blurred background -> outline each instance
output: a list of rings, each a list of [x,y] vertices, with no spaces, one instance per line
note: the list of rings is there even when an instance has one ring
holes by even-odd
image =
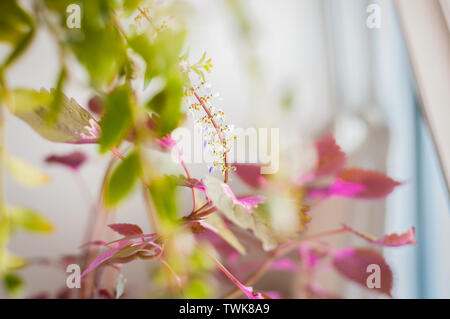
[[[444,124],[450,119],[450,100],[444,91],[450,91],[449,1],[431,0],[392,1],[388,0],[189,0],[192,12],[189,16],[189,32],[190,58],[196,62],[205,50],[215,66],[207,80],[220,95],[227,121],[238,127],[280,127],[281,148],[291,151],[284,156],[302,159],[303,153],[293,154],[294,147],[333,132],[338,143],[349,156],[350,165],[379,170],[404,183],[391,194],[386,201],[365,201],[332,199],[315,212],[308,233],[334,228],[342,222],[377,236],[394,232],[404,232],[412,225],[416,227],[418,245],[385,249],[384,254],[394,273],[394,298],[450,298],[450,203],[446,173],[450,164],[450,131]],[[14,237],[10,249],[25,257],[52,256],[77,252],[85,239],[84,232],[93,201],[97,196],[107,158],[98,156],[96,145],[76,146],[51,143],[43,139],[17,118],[9,115],[6,120],[7,147],[12,154],[26,159],[52,176],[51,184],[38,189],[29,189],[7,181],[7,197],[11,203],[33,207],[45,214],[58,228],[50,236],[33,236],[21,233]],[[56,47],[48,32],[41,27],[30,50],[9,71],[8,80],[11,87],[52,88],[58,72]],[[43,289],[55,290],[65,283],[66,273],[47,267],[33,266],[23,271],[30,295],[38,293]],[[81,172],[81,179],[63,168],[47,166],[43,160],[50,153],[62,154],[76,149],[90,154],[90,159]],[[150,232],[142,201],[138,193],[120,207],[114,217],[116,222],[137,223]],[[379,297],[328,274],[320,280],[329,290],[350,298],[366,298]],[[146,275],[146,264],[137,262],[124,266],[131,297],[143,296],[148,290],[140,278]],[[290,297],[295,297],[296,274],[275,274],[257,284],[290,292]],[[66,86],[66,94],[85,106],[92,93],[78,83],[72,82]],[[340,247],[363,244],[350,236],[342,236],[331,243]],[[446,63],[435,66],[439,59],[430,57],[431,61],[422,69],[428,54],[439,53]],[[368,17],[379,12],[379,25],[371,28]],[[199,167],[192,166],[194,175],[204,173]],[[429,85],[440,77],[439,85]],[[431,75],[425,70],[435,70]],[[439,86],[445,89],[436,92]],[[242,187],[237,180],[236,187]]]

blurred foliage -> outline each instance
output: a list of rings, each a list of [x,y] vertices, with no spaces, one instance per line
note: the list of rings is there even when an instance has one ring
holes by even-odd
[[[41,171],[24,160],[10,155],[7,158],[7,167],[10,173],[14,178],[17,181],[21,184],[27,186],[39,186],[50,182],[50,177]]]
[[[24,10],[20,6],[15,0],[2,0],[0,3],[0,41],[8,44],[13,48],[4,61],[0,65],[0,74],[3,73],[4,69],[15,61],[28,46],[31,42],[34,36],[35,31],[34,22],[31,16]]]
[[[102,132],[99,142],[100,146],[100,152],[104,153],[114,146],[117,146],[125,137],[130,128],[132,121],[130,91],[129,86],[125,85],[119,87],[116,89],[106,97],[105,106],[105,113],[100,123],[100,125]]]
[[[133,187],[136,183],[141,173],[141,168],[139,156],[138,152],[135,151],[131,153],[116,167],[111,176],[106,187],[106,191],[105,202],[108,206],[113,206],[118,204],[124,197],[130,193]]]
[[[147,19],[154,15],[153,1],[141,0],[81,0],[74,2],[70,0],[32,0],[23,8],[18,0],[1,0],[0,5],[0,41],[9,47],[6,57],[0,63],[0,84],[2,101],[9,111],[29,125],[35,132],[49,141],[75,144],[98,143],[100,154],[112,150],[123,159],[107,176],[104,193],[105,204],[109,207],[116,206],[130,194],[139,179],[152,181],[148,193],[164,225],[176,225],[178,216],[176,180],[168,176],[145,176],[140,152],[142,145],[155,144],[155,138],[166,135],[180,125],[184,117],[181,107],[184,87],[189,85],[187,77],[178,67],[179,59],[184,46],[186,31],[182,23],[175,28],[167,28],[158,21],[149,23],[158,27],[141,30],[124,18],[138,15]],[[54,39],[58,47],[60,68],[53,89],[36,91],[28,88],[9,88],[5,75],[9,67],[28,49],[38,28],[48,31]],[[9,239],[17,228],[32,232],[49,232],[53,230],[51,222],[32,209],[10,205],[0,200],[0,273],[10,294],[16,293],[22,285],[19,276],[9,271],[25,266],[24,260],[11,254],[7,249]],[[67,97],[64,93],[66,82],[74,77],[71,68],[74,62],[83,68],[88,76],[88,85],[102,107],[99,121],[74,100]],[[39,186],[49,182],[49,177],[22,159],[11,156],[0,157],[0,165],[5,165],[16,181],[27,186]],[[140,74],[138,58],[145,62],[145,75],[142,80],[142,86],[147,87],[155,78],[165,84],[150,98],[140,102],[131,82]],[[71,4],[81,7],[80,27],[69,27],[68,23],[72,13],[68,9]],[[134,143],[132,150],[123,158],[118,149],[125,141]],[[154,10],[161,10],[167,15],[178,10],[179,3],[174,3]],[[125,281],[119,279],[115,297],[122,295]],[[5,151],[2,146],[0,154]],[[147,171],[154,171],[157,167]]]
[[[24,281],[22,279],[19,275],[12,273],[7,273],[3,278],[3,283],[7,291],[13,296],[19,296],[23,291],[25,287]]]
[[[183,16],[187,11],[182,1],[122,0],[35,0],[28,2],[25,10],[17,0],[1,0],[0,5],[0,42],[10,48],[0,65],[0,78],[2,113],[6,109],[29,125],[40,136],[52,142],[75,144],[98,143],[99,154],[112,153],[100,192],[104,202],[97,205],[96,214],[101,214],[125,200],[140,182],[154,234],[144,234],[138,225],[116,224],[113,230],[135,229],[137,236],[126,236],[107,244],[98,240],[104,251],[89,264],[89,253],[81,257],[91,278],[84,282],[101,282],[101,272],[95,273],[97,267],[109,264],[120,273],[110,290],[97,287],[82,289],[81,298],[98,297],[103,289],[103,296],[120,298],[124,293],[125,279],[120,272],[120,266],[137,258],[156,260],[160,266],[152,279],[155,286],[164,285],[158,295],[173,297],[205,298],[215,296],[213,270],[217,268],[248,298],[265,298],[262,294],[239,282],[218,259],[225,256],[227,265],[238,271],[242,265],[235,260],[248,251],[246,238],[266,256],[257,276],[265,272],[275,259],[294,250],[300,250],[301,234],[310,220],[304,200],[319,201],[335,196],[370,199],[387,196],[399,183],[380,173],[358,169],[345,169],[346,157],[331,135],[316,143],[318,158],[317,166],[305,176],[294,176],[297,172],[268,179],[260,175],[260,165],[252,164],[236,172],[244,182],[264,196],[237,197],[228,184],[228,171],[233,167],[227,162],[228,140],[234,137],[224,119],[222,110],[217,110],[211,101],[216,94],[208,92],[209,84],[205,83],[205,74],[211,72],[212,62],[205,54],[194,64],[189,64],[185,46],[187,31]],[[6,289],[13,295],[19,295],[25,285],[16,270],[26,266],[27,261],[9,251],[9,241],[16,230],[43,233],[51,232],[54,228],[49,220],[31,208],[9,205],[4,197],[4,186],[0,178],[0,276]],[[187,98],[192,109],[202,113],[196,123],[208,128],[213,137],[208,146],[213,146],[212,154],[220,159],[224,181],[208,175],[199,180],[191,177],[171,134],[185,119],[182,101]],[[54,89],[9,88],[6,74],[9,68],[29,47],[35,35],[41,28],[51,35],[58,48],[58,73],[55,77]],[[346,277],[363,285],[360,268],[354,266],[363,264],[368,259],[383,262],[384,274],[389,279],[383,291],[390,296],[393,276],[390,269],[377,251],[346,249],[337,252],[329,249],[313,258],[328,258],[332,265]],[[25,161],[8,155],[4,146],[4,115],[0,114],[0,171],[6,166],[15,180],[28,186],[40,186],[49,181],[48,177]],[[258,64],[253,51],[252,30],[243,0],[226,0],[248,50],[245,54],[249,70],[257,75]],[[94,114],[64,93],[68,80],[76,80],[92,95],[87,106]],[[415,243],[413,228],[403,235],[391,235],[380,241],[355,231],[362,238],[374,244],[396,246]],[[192,211],[179,206],[179,186],[192,188]],[[80,8],[80,27],[69,27],[68,22],[73,18],[67,8],[74,5]],[[284,107],[289,108],[295,99],[288,90],[282,97]],[[95,224],[107,220],[94,214],[93,233],[105,226]],[[83,69],[86,77],[80,79],[72,69],[76,66]],[[322,235],[349,232],[346,227]],[[174,164],[183,173],[182,179],[172,168]],[[169,155],[176,155],[180,161],[175,163]],[[348,264],[354,265],[351,271],[344,271]],[[254,208],[267,201],[259,211]],[[121,146],[129,150],[122,155]],[[196,77],[193,82],[189,72]],[[116,165],[115,156],[121,160]],[[235,233],[233,227],[242,230]]]
[[[156,210],[161,220],[163,227],[168,231],[172,230],[176,226],[178,218],[177,195],[178,177],[171,175],[164,175],[164,176],[152,179],[149,187],[149,191],[153,200]]]
[[[54,228],[50,221],[49,221],[39,213],[31,209],[23,207],[11,206],[7,208],[9,212],[11,225],[13,230],[16,228],[24,229],[24,230],[32,232],[38,232],[45,233],[52,232]]]

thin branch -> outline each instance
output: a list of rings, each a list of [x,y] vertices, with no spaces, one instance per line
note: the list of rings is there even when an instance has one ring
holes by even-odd
[[[307,241],[311,241],[316,239],[339,234],[347,232],[347,229],[342,227],[338,229],[333,230],[308,236],[295,241],[288,242],[279,246],[264,262],[245,282],[245,285],[250,286],[252,285],[263,276],[273,262],[279,258],[290,253],[293,249],[297,248],[299,244]],[[222,298],[224,299],[235,298],[240,295],[241,290],[240,289],[236,289]]]

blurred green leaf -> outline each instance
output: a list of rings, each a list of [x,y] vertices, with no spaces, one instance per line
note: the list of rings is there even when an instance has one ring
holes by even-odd
[[[31,21],[31,17],[21,8],[15,0],[4,0],[0,2],[0,42],[6,42],[12,45],[16,45],[22,35],[28,31],[30,26]]]
[[[134,186],[140,175],[141,171],[140,161],[138,152],[135,151],[131,153],[116,167],[111,176],[106,187],[105,202],[107,206],[115,206],[131,192]]]
[[[83,64],[90,76],[93,85],[100,87],[106,85],[112,81],[113,79],[121,70],[124,64],[126,56],[125,49],[123,42],[118,33],[113,26],[108,26],[103,29],[95,30],[85,30],[83,40],[72,44],[73,49],[79,60]]]
[[[165,87],[148,102],[148,108],[159,116],[159,120],[156,129],[159,136],[164,136],[179,126],[180,122],[181,122],[183,113],[181,108],[183,95],[183,80],[181,75],[175,68],[171,73],[167,75]]]
[[[13,46],[13,49],[2,64],[2,68],[10,64],[27,48],[34,36],[34,22],[30,15],[18,5],[17,1],[13,0],[2,0],[0,3],[0,42],[5,42]]]
[[[63,67],[62,67],[58,77],[56,87],[53,93],[53,99],[49,107],[49,111],[47,114],[46,119],[49,124],[55,124],[56,121],[60,113],[62,108],[63,96],[63,88],[67,73],[65,68]]]
[[[149,188],[151,196],[157,212],[164,226],[169,228],[173,226],[176,222],[178,217],[177,202],[177,194],[178,178],[175,176],[164,175],[164,176],[151,180]]]
[[[9,294],[13,296],[17,296],[21,294],[24,290],[24,286],[25,286],[24,282],[21,277],[16,274],[12,273],[7,273],[7,274],[3,276],[3,283],[6,290],[7,290]]]
[[[123,7],[126,13],[128,14],[132,14],[139,6],[143,1],[141,0],[123,0]]]
[[[117,1],[107,0],[80,0],[76,1],[68,0],[46,0],[45,2],[48,8],[54,11],[59,16],[62,29],[65,33],[66,42],[69,44],[79,61],[85,68],[89,75],[93,86],[100,88],[109,84],[122,69],[126,58],[126,50],[123,39],[114,25],[113,16],[113,9],[117,8]],[[67,15],[66,10],[69,4],[79,4],[81,7],[81,28],[77,29],[71,29],[66,26]]]
[[[1,261],[0,262],[0,274],[2,274],[6,272],[17,270],[24,267],[26,265],[26,261],[22,258],[15,255],[7,251],[3,251],[3,257]]]
[[[203,299],[212,298],[214,290],[213,289],[211,285],[208,281],[202,279],[196,278],[191,281],[185,292],[185,294],[184,298],[191,299]]]
[[[54,89],[51,93],[44,89],[40,91],[25,89],[17,89],[12,92],[13,102],[13,106],[8,105],[10,111],[15,115],[27,123],[33,130],[46,139],[54,142],[75,143],[92,143],[96,142],[96,137],[91,135],[90,131],[96,123],[92,116],[73,99],[68,99],[63,93],[59,115],[54,125],[50,125],[46,120],[49,109],[51,104],[54,99],[53,95]]]
[[[105,113],[101,121],[100,125],[102,132],[99,142],[100,144],[100,152],[104,153],[112,147],[115,146],[123,139],[130,128],[132,121],[131,105],[130,96],[130,91],[129,87],[125,85],[118,88],[106,98],[105,107]]]
[[[135,52],[141,56],[146,63],[146,70],[144,78],[144,89],[154,77],[159,77],[166,81],[163,89],[153,97],[147,104],[148,108],[159,116],[159,120],[156,129],[158,136],[163,136],[179,126],[183,115],[181,108],[183,93],[183,87],[186,80],[185,75],[180,72],[178,65],[180,55],[184,45],[185,35],[184,31],[175,32],[170,30],[165,30],[158,34],[157,38],[151,39],[145,34],[131,36],[128,41],[129,45]]]
[[[193,270],[195,273],[200,274],[213,269],[216,267],[215,263],[206,255],[201,251],[200,250],[196,250],[190,255],[189,262],[189,268]]]
[[[8,155],[7,160],[7,166],[8,170],[15,180],[16,180],[22,184],[28,186],[39,186],[47,183],[50,181],[50,177],[41,171],[24,160],[10,155]]]
[[[177,68],[182,49],[184,44],[185,36],[185,32],[183,31],[176,32],[169,30],[165,30],[152,40],[145,34],[136,35],[129,38],[128,42],[130,46],[135,52],[141,56],[146,63],[145,84],[145,88],[153,77],[160,76],[164,77],[168,74],[172,73],[173,67]]]
[[[31,209],[23,207],[11,206],[8,208],[11,224],[13,228],[21,228],[28,231],[33,232],[43,232],[45,233],[52,232],[54,228],[50,221],[48,220],[39,213]]]

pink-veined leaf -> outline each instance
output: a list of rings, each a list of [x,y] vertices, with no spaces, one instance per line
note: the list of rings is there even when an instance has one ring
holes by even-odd
[[[231,189],[227,184],[224,184],[223,188],[224,188],[225,193],[232,199],[235,204],[240,205],[249,213],[251,214],[253,208],[257,208],[259,204],[264,203],[266,200],[264,196],[259,195],[240,198],[237,198]]]
[[[78,170],[81,165],[87,160],[87,156],[84,153],[77,151],[64,155],[51,155],[45,158],[45,162],[51,164],[59,164],[67,167],[73,170]]]
[[[111,228],[111,229],[120,234],[124,236],[142,235],[143,233],[142,229],[137,225],[133,224],[125,223],[118,223],[116,224],[111,224],[107,226]]]
[[[116,242],[114,247],[105,251],[96,258],[82,273],[81,277],[83,277],[96,268],[105,263],[116,264],[121,264],[129,262],[134,259],[139,257],[145,259],[152,258],[158,255],[162,251],[162,247],[155,243],[144,240],[139,242],[134,242],[127,239],[123,239],[117,242]]]
[[[273,229],[257,214],[251,213],[251,210],[245,202],[243,203],[237,199],[228,185],[217,179],[207,175],[203,180],[206,187],[207,195],[219,211],[229,220],[242,228],[251,230],[256,237],[262,242],[264,250],[271,250],[275,248],[278,243],[275,237]]]
[[[345,225],[343,225],[346,230],[355,234],[359,237],[369,242],[377,245],[390,247],[394,247],[412,244],[416,244],[415,233],[415,228],[411,227],[407,232],[400,234],[395,233],[387,235],[379,239],[369,234],[364,233],[356,230]]]
[[[82,278],[90,272],[102,264],[110,259],[118,252],[123,248],[124,248],[133,244],[132,242],[128,241],[122,241],[117,243],[115,247],[107,250],[95,258],[93,262],[84,270],[81,276]]]
[[[260,188],[264,186],[267,182],[266,178],[260,173],[261,166],[257,164],[245,163],[240,164],[236,163],[232,165],[236,168],[236,173],[243,182],[250,186],[254,188]]]
[[[393,284],[393,274],[391,269],[383,257],[379,252],[370,249],[362,248],[346,248],[334,252],[333,261],[333,266],[340,274],[349,279],[368,289],[381,292],[391,296],[391,292]],[[369,280],[371,284],[374,275],[376,280],[378,280],[379,287],[369,288]]]
[[[238,202],[245,207],[247,211],[251,213],[252,212],[252,208],[257,208],[259,204],[265,203],[266,199],[264,196],[256,195],[254,196],[242,197],[237,199],[237,203]]]
[[[348,190],[351,185],[349,184],[353,184],[353,192],[346,193],[342,191],[336,195],[347,197],[362,198],[368,198],[366,199],[384,197],[391,193],[395,187],[401,184],[382,173],[374,171],[366,170],[355,168],[350,168],[342,171],[337,177],[336,183],[343,185],[341,188],[346,185]],[[360,192],[354,189],[360,187]],[[356,187],[355,184],[360,186]]]

